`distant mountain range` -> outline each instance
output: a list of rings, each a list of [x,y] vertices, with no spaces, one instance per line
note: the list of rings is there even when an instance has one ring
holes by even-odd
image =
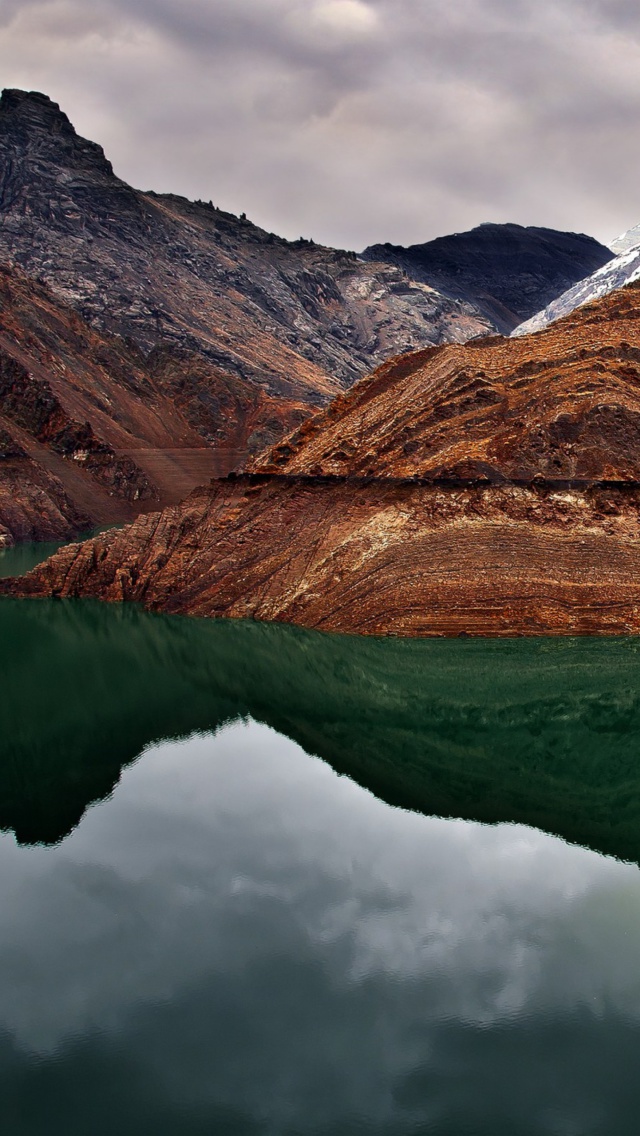
[[[611,248],[617,255],[607,263],[551,301],[545,308],[519,325],[512,334],[516,336],[531,334],[540,330],[579,307],[627,285],[640,278],[640,225],[632,228],[612,243]]]
[[[365,249],[362,255],[366,260],[385,261],[398,265],[412,278],[427,283],[448,295],[473,305],[489,319],[500,333],[508,334],[525,319],[529,318],[571,286],[612,259],[612,251],[586,235],[516,225],[484,223],[470,232],[454,234],[405,248],[388,244],[377,244]]]

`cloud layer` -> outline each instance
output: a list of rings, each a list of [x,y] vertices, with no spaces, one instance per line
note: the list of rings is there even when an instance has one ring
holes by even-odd
[[[0,0],[0,65],[4,85],[42,90],[61,103],[80,132],[103,144],[118,173],[137,186],[206,198],[290,237],[305,236],[354,249],[381,239],[413,243],[492,219],[586,231],[606,241],[640,220],[634,132],[640,108],[640,8],[629,0],[306,0],[109,0]]]

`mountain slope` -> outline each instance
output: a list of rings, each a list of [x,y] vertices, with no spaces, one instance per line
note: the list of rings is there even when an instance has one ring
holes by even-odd
[[[616,256],[629,251],[640,244],[640,224],[633,227],[611,242],[610,247],[612,251]]]
[[[306,416],[306,405],[272,398],[239,379],[231,384],[201,357],[197,377],[192,376],[193,361],[182,364],[158,351],[147,360],[130,342],[94,331],[73,309],[57,300],[47,288],[13,269],[0,268],[0,543],[34,539],[66,539],[91,526],[133,519],[142,510],[178,501],[199,483],[226,471],[255,444],[272,439]],[[206,443],[215,437],[216,449]]]
[[[364,259],[386,261],[398,265],[412,278],[426,282],[446,294],[466,301],[478,307],[500,332],[507,334],[525,319],[533,315],[575,283],[596,270],[612,258],[612,251],[586,235],[511,224],[485,223],[468,232],[454,234],[405,248],[388,244],[372,245],[363,252]]]
[[[291,622],[326,630],[400,635],[636,633],[640,630],[640,350],[629,347],[640,336],[640,284],[578,311],[541,336],[417,352],[381,368],[259,463],[261,471],[196,490],[183,504],[139,519],[128,528],[64,550],[21,580],[0,583],[0,591],[16,595],[93,596],[111,601],[134,600],[161,611]],[[426,409],[412,433],[408,466],[403,441],[422,400]],[[456,452],[455,477],[441,458]],[[524,441],[529,447],[524,469],[520,452]],[[467,455],[459,441],[468,428]]]
[[[640,292],[636,286],[578,311],[536,336],[513,339],[492,338],[413,353],[382,366],[254,463],[255,471],[293,475],[456,479],[481,478],[492,482],[584,479],[640,482],[640,345]]]
[[[578,308],[640,279],[640,226],[630,230],[611,245],[612,249],[617,255],[613,259],[554,299],[545,307],[517,327],[512,333],[515,337],[529,334],[539,331]]]

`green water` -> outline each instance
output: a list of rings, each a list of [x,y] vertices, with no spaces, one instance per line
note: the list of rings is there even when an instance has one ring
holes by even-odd
[[[407,641],[321,635],[291,627],[232,621],[202,621],[149,615],[135,608],[75,602],[4,600],[0,605],[0,731],[4,754],[0,776],[0,827],[14,830],[23,842],[56,842],[79,821],[88,803],[109,793],[123,768],[150,742],[218,728],[221,724],[249,716],[274,728],[391,804],[434,814],[491,822],[519,821],[627,860],[640,861],[640,642],[632,639]]]
[[[60,542],[41,542],[24,542],[10,548],[0,548],[0,578],[23,575],[55,553],[60,548],[65,545]],[[120,525],[109,525],[98,527],[79,535],[76,540],[81,541],[97,534],[108,531],[113,528],[120,528]]]
[[[0,909],[0,1113],[9,1136],[228,1136],[635,1136],[640,1098],[636,1066],[640,1035],[640,761],[640,642],[632,640],[403,641],[327,636],[283,626],[156,617],[135,609],[92,602],[0,601]]]
[[[57,551],[61,546],[60,542],[25,542],[14,547],[0,550],[0,578],[23,575]]]

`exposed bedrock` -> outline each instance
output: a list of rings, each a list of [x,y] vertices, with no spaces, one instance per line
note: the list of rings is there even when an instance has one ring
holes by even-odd
[[[71,546],[21,580],[4,583],[3,590],[19,595],[92,596],[112,601],[133,600],[160,611],[290,622],[324,630],[403,635],[640,633],[640,287],[633,286],[568,317],[544,333],[516,340],[494,340],[415,353],[387,363],[255,462],[253,475],[215,481],[180,504],[87,544]]]
[[[319,406],[390,355],[429,343],[459,341],[491,331],[495,325],[474,305],[444,294],[387,263],[364,263],[352,252],[322,247],[308,240],[289,242],[209,203],[133,189],[116,176],[101,147],[78,136],[64,112],[42,93],[5,89],[0,102],[0,260],[9,258],[30,274],[43,279],[96,329],[130,337],[146,354],[156,346],[203,356],[216,371],[268,395]]]
[[[67,539],[80,531],[73,518],[80,514],[83,528],[131,520],[141,511],[179,501],[195,487],[227,472],[298,424],[309,411],[303,403],[270,396],[260,389],[216,369],[202,356],[163,348],[146,358],[131,342],[96,331],[68,305],[56,298],[47,287],[8,266],[0,266],[0,429],[10,439],[18,465],[8,465],[8,451],[0,463],[0,525],[7,541],[29,539]]]
[[[495,481],[545,479],[640,480],[640,285],[632,285],[566,317],[542,333],[518,339],[489,338],[469,344],[421,351],[392,360],[333,402],[327,410],[302,424],[299,430],[254,462],[255,470],[293,474],[457,478],[485,477]]]
[[[284,621],[319,629],[370,634],[429,635],[481,634],[485,635],[619,633],[640,631],[640,489],[553,490],[521,486],[452,488],[377,481],[370,483],[266,479],[263,483],[243,479],[196,491],[183,505],[143,517],[125,529],[64,550],[20,581],[0,583],[0,589],[17,595],[90,596],[118,602],[128,599],[165,612]]]

